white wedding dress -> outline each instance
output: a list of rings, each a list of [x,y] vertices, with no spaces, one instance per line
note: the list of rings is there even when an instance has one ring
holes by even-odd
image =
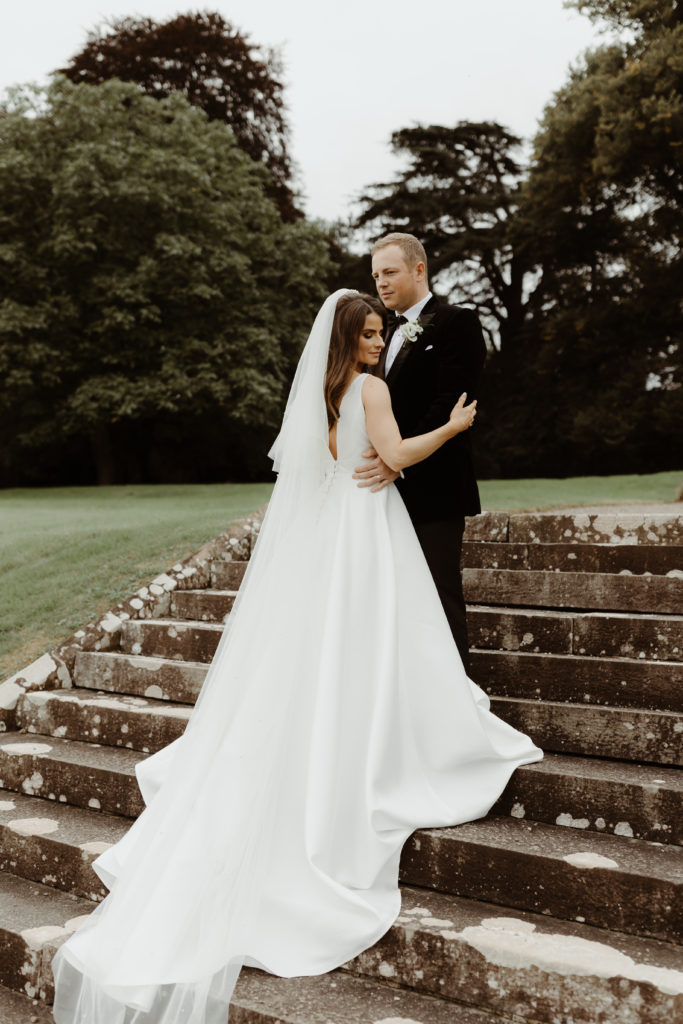
[[[338,459],[329,456],[312,509],[268,550],[267,565],[259,564],[259,538],[253,579],[247,576],[233,628],[226,629],[184,736],[138,765],[138,779],[147,807],[123,839],[93,862],[111,893],[56,954],[55,1021],[64,1024],[225,1024],[235,979],[243,963],[283,976],[313,975],[334,969],[376,942],[392,926],[401,906],[398,872],[401,849],[408,836],[420,827],[456,825],[486,815],[516,767],[543,757],[529,738],[492,715],[486,694],[467,678],[409,516],[394,484],[374,494],[351,477],[369,443],[362,400],[363,375],[356,377],[343,397],[337,431]]]

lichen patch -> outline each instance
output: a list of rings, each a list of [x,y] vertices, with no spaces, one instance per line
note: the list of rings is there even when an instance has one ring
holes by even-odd
[[[618,868],[617,862],[612,859],[590,851],[584,851],[566,855],[562,859],[574,867],[591,869],[596,868],[603,868],[614,869]]]
[[[19,834],[27,836],[36,835],[44,835],[52,833],[59,829],[59,824],[57,820],[46,818],[26,818],[22,819],[14,819],[8,822],[8,827],[13,831]]]

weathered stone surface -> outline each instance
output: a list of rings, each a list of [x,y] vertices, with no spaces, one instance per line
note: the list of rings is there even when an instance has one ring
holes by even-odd
[[[462,574],[465,599],[468,604],[614,610],[679,614],[683,612],[683,581],[674,578],[643,576],[625,576],[601,573],[521,571],[510,569],[485,569],[465,568]]]
[[[72,739],[116,747],[124,747],[148,753],[156,751],[183,734],[192,709],[186,705],[171,704],[136,696],[94,693],[88,689],[71,688],[67,691],[48,691],[33,693],[23,697],[17,710],[17,726],[28,733]]]
[[[379,983],[373,979],[357,978],[338,971],[314,977],[279,978],[256,970],[245,969],[241,973],[230,1008],[230,1024],[492,1024],[490,1014],[471,1007],[459,1006],[429,996]],[[499,1024],[508,1024],[509,1019],[502,1017]]]
[[[651,514],[637,512],[603,513],[588,513],[580,511],[568,513],[523,513],[510,515],[508,539],[515,543],[597,543],[610,544],[683,545],[683,513],[673,508],[671,513]]]
[[[4,987],[0,985],[0,1021],[4,1024],[55,1024],[51,1009],[42,1001]]]
[[[234,561],[230,562],[220,561],[213,561],[210,567],[210,586],[217,589],[231,591],[235,591],[239,589],[245,573],[247,565],[247,561]]]
[[[131,817],[137,816],[144,807],[134,772],[135,764],[145,756],[135,751],[107,747],[50,737],[31,736],[21,733],[8,733],[0,737],[0,790],[12,790],[20,793]]]
[[[527,554],[528,545],[503,542],[463,542],[462,551],[462,566],[469,568],[502,569],[529,569]]]
[[[130,621],[125,624],[122,636],[122,650],[127,653],[158,657],[174,660],[188,660],[198,662],[211,662],[224,628],[222,624],[204,623],[171,619]]]
[[[233,607],[238,591],[222,590],[212,590],[198,591],[188,590],[172,595],[169,617],[199,621],[224,622],[227,618]]]
[[[94,901],[101,901],[108,891],[91,867],[93,860],[108,847],[119,841],[130,827],[130,821],[124,818],[52,801],[35,799],[18,793],[3,794],[0,803],[0,870]]]
[[[403,886],[401,912],[395,925],[381,941],[345,966],[348,971],[487,1009],[494,1014],[509,1014],[517,1019],[570,1024],[671,1024],[683,1007],[683,976],[679,950],[668,944],[456,897]]]
[[[502,609],[471,605],[466,612],[470,643],[473,648],[516,651],[560,653],[572,653],[572,615],[548,610],[539,611]]]
[[[532,570],[561,571],[600,573],[620,573],[662,575],[683,573],[683,552],[680,546],[620,544],[616,545],[600,544],[531,544],[527,545],[527,567]],[[515,564],[501,568],[516,568]]]
[[[517,698],[494,698],[491,709],[501,718],[530,735],[536,744],[545,750],[596,757],[607,757],[630,761],[644,761],[664,765],[683,765],[683,713],[557,703],[544,700],[525,700]]]
[[[53,1000],[54,988],[50,965],[54,951],[70,936],[77,925],[75,920],[91,912],[93,903],[2,872],[0,876],[0,984],[48,1002]]]
[[[77,686],[123,694],[139,695],[157,699],[193,704],[200,690],[207,672],[207,664],[120,653],[80,652],[76,659],[74,670],[74,681]]]
[[[683,712],[683,662],[666,662],[558,654],[537,654],[514,651],[487,651],[472,649],[471,654],[471,677],[491,695],[569,702]]]
[[[660,661],[683,661],[683,617],[608,613],[595,613],[573,617],[573,653],[580,654],[637,659],[650,659]]]
[[[479,515],[466,518],[465,523],[464,542],[505,542],[509,539],[508,535],[509,513],[505,512],[485,512]]]
[[[492,817],[453,828],[417,831],[404,846],[401,862],[401,880],[406,883],[566,919],[677,943],[683,938],[681,891],[683,887],[683,864],[679,849],[670,846],[510,818]]]
[[[463,545],[462,566],[469,568],[514,569],[538,571],[602,573],[632,575],[647,574],[665,576],[670,573],[672,579],[683,579],[683,552],[678,545],[560,543],[532,543],[465,541]]]
[[[516,818],[543,822],[571,828],[645,839],[653,842],[679,844],[683,843],[683,822],[680,811],[683,801],[683,773],[675,769],[605,760],[549,754],[540,762],[520,767],[514,774],[496,806],[496,813],[508,814]]]

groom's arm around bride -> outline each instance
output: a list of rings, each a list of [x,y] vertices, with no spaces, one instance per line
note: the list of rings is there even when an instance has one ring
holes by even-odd
[[[426,255],[420,241],[410,234],[394,233],[377,241],[372,250],[373,275],[380,298],[389,311],[384,350],[376,372],[389,386],[394,414],[403,438],[427,432],[443,423],[461,394],[466,391],[468,403],[478,397],[478,384],[487,351],[478,317],[475,311],[442,303],[433,296],[428,288]],[[363,485],[383,486],[395,479],[425,554],[466,670],[469,666],[468,642],[460,564],[465,517],[481,511],[468,430],[451,439],[429,458],[405,471],[401,479],[382,463],[373,460],[357,474]]]

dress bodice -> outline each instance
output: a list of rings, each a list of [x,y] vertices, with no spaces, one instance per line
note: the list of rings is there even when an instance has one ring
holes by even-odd
[[[337,446],[336,468],[352,471],[362,462],[362,454],[370,445],[365,416],[365,412],[361,396],[362,384],[367,374],[362,372],[349,386],[342,398],[336,436]]]

